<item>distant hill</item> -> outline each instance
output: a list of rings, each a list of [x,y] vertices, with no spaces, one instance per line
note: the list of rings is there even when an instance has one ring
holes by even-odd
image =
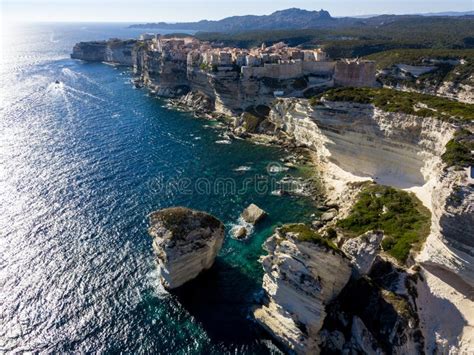
[[[258,16],[254,15],[238,16],[234,16],[215,21],[203,20],[196,22],[174,23],[168,23],[162,22],[131,25],[130,28],[138,28],[151,29],[155,28],[177,30],[191,30],[211,32],[237,32],[251,30],[291,29],[300,29],[330,27],[334,27],[342,19],[334,19],[326,10],[316,11],[310,11],[294,8],[278,11],[268,15]]]
[[[413,15],[426,16],[449,16],[453,17],[470,16],[474,16],[474,11],[467,11],[461,12],[447,11],[449,12],[423,13],[418,13]],[[362,15],[352,16],[355,18],[365,18],[363,19],[371,18],[379,16],[381,16],[381,14],[365,14],[367,15]],[[390,15],[393,16],[408,16],[406,15]]]
[[[130,28],[156,29],[177,30],[191,30],[203,32],[214,32],[237,33],[247,31],[278,30],[301,29],[331,29],[353,27],[376,26],[380,26],[397,21],[407,19],[411,19],[416,20],[430,15],[427,14],[419,15],[375,15],[371,17],[346,17],[336,18],[331,16],[329,12],[324,10],[316,11],[311,11],[295,8],[291,8],[285,10],[277,11],[269,15],[257,16],[258,15],[235,16],[213,21],[203,20],[196,22],[168,23],[164,22],[140,24],[131,25]],[[433,14],[433,17],[442,17],[457,16],[452,12],[441,14]],[[464,13],[457,13],[459,17],[472,14],[472,12],[466,12]]]
[[[449,12],[430,13],[424,13],[420,15],[427,16],[453,16],[457,17],[462,16],[474,16],[474,11],[456,12],[451,11]]]

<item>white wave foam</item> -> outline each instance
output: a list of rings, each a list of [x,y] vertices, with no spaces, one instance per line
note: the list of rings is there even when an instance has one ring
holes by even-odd
[[[242,238],[238,240],[242,240],[247,239],[250,237],[254,230],[254,226],[251,224],[244,221],[242,217],[239,217],[236,223],[233,223],[229,224],[230,229],[230,234],[233,239],[236,239],[234,236],[234,234],[239,228],[244,227],[246,230],[246,234],[245,238]]]
[[[249,170],[253,169],[249,166],[240,166],[234,169],[233,170],[237,172],[251,171]]]
[[[271,192],[271,195],[276,196],[282,196],[284,193],[284,191],[280,189],[279,190],[275,190]]]
[[[150,284],[154,291],[157,296],[162,299],[169,297],[169,294],[164,287],[161,282],[161,277],[159,269],[154,265],[153,264],[152,268],[147,274],[148,283]]]
[[[78,90],[72,87],[65,84],[63,84],[65,89],[68,90],[69,90],[81,95],[85,95],[100,101],[105,102],[107,101],[97,96],[91,94],[87,92],[80,90]]]
[[[277,165],[273,165],[268,167],[268,172],[271,173],[277,173],[285,171],[288,171],[289,169],[288,167]]]
[[[75,80],[78,79],[79,75],[70,69],[68,68],[65,68],[61,69],[62,74]]]

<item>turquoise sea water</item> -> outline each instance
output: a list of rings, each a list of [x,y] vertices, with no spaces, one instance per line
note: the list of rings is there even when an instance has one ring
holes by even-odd
[[[287,154],[278,148],[259,146],[241,140],[219,145],[222,132],[205,121],[163,107],[164,102],[131,87],[129,70],[71,60],[69,54],[75,42],[96,39],[136,37],[141,31],[126,29],[124,24],[44,24],[4,28],[1,69],[0,174],[0,352],[42,351],[47,352],[206,353],[267,353],[276,351],[269,338],[248,316],[260,291],[262,272],[257,260],[262,253],[261,244],[276,225],[286,222],[305,221],[313,211],[311,201],[301,198],[272,196],[269,190],[256,193],[256,186],[251,184],[237,194],[219,189],[207,193],[197,188],[199,182],[232,181],[238,189],[247,181],[272,178],[266,168],[269,163],[276,162]],[[247,241],[235,241],[228,235],[214,268],[173,295],[164,292],[159,284],[150,239],[147,234],[147,214],[159,208],[182,205],[210,212],[222,220],[228,228],[235,224],[242,209],[254,202],[269,212],[269,218],[257,228]],[[185,181],[186,188],[176,189],[175,181]]]

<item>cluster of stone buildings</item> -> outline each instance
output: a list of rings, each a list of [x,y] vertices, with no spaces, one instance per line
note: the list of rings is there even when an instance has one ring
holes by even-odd
[[[293,63],[299,61],[306,61],[310,62],[323,61],[327,59],[326,53],[320,49],[310,50],[304,50],[297,48],[288,47],[285,43],[280,42],[268,47],[263,44],[258,48],[253,48],[249,50],[231,47],[219,48],[211,48],[208,44],[203,46],[197,50],[193,51],[188,54],[188,65],[201,64],[223,68],[232,66],[243,67],[259,67],[268,64],[284,64]]]
[[[283,42],[280,42],[268,47],[264,44],[260,47],[250,49],[250,50],[231,47],[214,47],[208,42],[202,42],[192,37],[170,38],[166,38],[159,35],[147,34],[142,34],[139,38],[143,41],[150,41],[152,50],[156,50],[160,52],[168,51],[172,51],[180,53],[182,57],[186,56],[189,65],[201,64],[220,67],[239,66],[237,67],[247,66],[251,67],[262,66],[266,64],[275,64],[290,63],[298,61],[305,61],[309,62],[324,61],[328,59],[326,53],[320,49],[312,49],[304,50],[299,48],[289,47]]]
[[[211,73],[231,71],[238,71],[243,78],[268,78],[280,80],[294,79],[305,76],[316,76],[326,78],[322,81],[329,85],[358,86],[375,86],[375,64],[370,61],[350,60],[338,61],[330,60],[325,52],[320,49],[302,49],[294,47],[288,47],[285,43],[280,42],[268,47],[264,44],[260,47],[245,49],[230,47],[216,47],[207,42],[203,42],[191,37],[167,38],[157,35],[146,34],[139,37],[148,42],[150,50],[161,53],[169,60],[185,62],[188,68],[192,70],[203,70]]]

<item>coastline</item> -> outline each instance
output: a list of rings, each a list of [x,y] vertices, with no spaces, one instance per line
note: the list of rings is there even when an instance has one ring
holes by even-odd
[[[439,242],[437,221],[433,219],[432,231],[423,245],[423,249],[413,254],[405,271],[407,275],[422,275],[419,280],[412,287],[418,290],[421,302],[425,305],[420,313],[420,319],[429,348],[435,349],[433,344],[439,344],[437,340],[429,335],[442,325],[441,320],[431,314],[430,307],[438,307],[436,299],[453,299],[448,303],[454,305],[468,322],[464,327],[463,333],[460,337],[459,349],[469,349],[474,342],[474,314],[472,310],[472,296],[466,296],[474,289],[462,280],[456,288],[446,283],[446,279],[452,277],[452,272],[441,268],[436,272],[435,266],[431,266],[429,261],[432,257],[427,250],[435,248],[437,253],[444,249],[447,255],[452,253],[444,244]],[[359,176],[343,169],[335,163],[308,147],[303,147],[311,158],[311,166],[319,173],[323,194],[323,203],[319,206],[324,210],[336,207],[338,211],[337,216],[330,222],[318,228],[320,233],[324,233],[335,226],[338,221],[348,216],[359,195],[366,183],[385,184],[390,186],[393,178],[390,174],[384,175],[378,175],[376,179],[369,176]],[[431,178],[421,186],[415,187],[402,188],[401,190],[414,194],[433,215],[433,191],[440,186],[439,175],[433,174]],[[268,134],[245,133],[243,138],[253,142],[262,142],[285,147],[291,150],[298,146],[288,135],[276,137]],[[185,109],[194,113],[195,117],[202,118],[210,117],[220,120],[231,134],[236,131],[231,119],[217,113],[209,112],[205,114],[194,111],[191,105]],[[399,262],[385,253],[380,253],[382,259],[399,266]],[[459,320],[451,320],[458,327],[463,327]],[[176,106],[183,110],[182,102]],[[441,171],[440,167],[436,168],[437,174]],[[423,267],[417,272],[419,265]],[[413,297],[413,302],[417,303]]]
[[[443,328],[439,339],[431,336],[431,332],[442,324],[443,314],[433,314],[432,310],[417,306],[417,294],[424,292],[424,303],[433,304],[453,291],[448,276],[459,273],[468,290],[455,289],[460,300],[469,298],[473,271],[467,262],[462,263],[463,249],[469,245],[459,233],[457,225],[469,219],[469,202],[473,194],[471,185],[467,184],[460,205],[452,206],[451,197],[465,181],[464,173],[447,167],[441,158],[447,144],[460,128],[443,114],[424,116],[417,114],[418,107],[406,112],[381,108],[367,101],[337,100],[337,88],[332,101],[323,96],[314,102],[300,98],[275,98],[267,92],[264,101],[232,96],[233,90],[242,89],[240,79],[227,76],[226,72],[200,70],[195,67],[195,58],[191,55],[191,67],[160,57],[153,71],[138,60],[134,67],[136,87],[146,87],[152,95],[167,98],[167,106],[173,109],[190,112],[195,118],[217,120],[223,126],[226,143],[233,139],[246,139],[257,144],[276,145],[294,154],[301,148],[310,155],[311,165],[319,177],[323,194],[318,207],[324,213],[309,225],[296,224],[285,227],[286,232],[277,231],[264,245],[268,252],[263,285],[265,295],[260,314],[260,324],[289,348],[303,354],[309,349],[319,349],[319,343],[327,350],[341,337],[341,332],[353,334],[342,346],[352,349],[364,348],[360,341],[382,347],[381,351],[407,351],[436,348],[442,351],[453,346],[462,351],[471,346],[473,316],[463,302],[449,303],[460,314],[451,322],[463,331],[455,335]],[[339,224],[349,217],[364,194],[374,201],[385,195],[397,197],[388,204],[403,200],[410,205],[415,219],[425,220],[414,241],[400,241],[400,250],[391,253],[395,240],[377,230],[363,230],[363,234],[341,228]],[[374,314],[369,312],[361,305],[360,313],[349,314],[349,320],[335,333],[324,327],[326,309],[338,304],[345,307],[344,290],[355,288],[357,292],[364,292],[360,277],[369,282],[375,303],[389,304],[393,309],[386,311],[396,320],[383,331],[375,326]],[[305,268],[294,281],[285,268],[292,269],[300,258],[299,253],[306,255]],[[319,247],[308,247],[307,242],[332,246],[342,254],[335,253],[310,261],[323,250]],[[433,271],[430,263],[446,268],[438,283],[426,283]],[[341,279],[326,272],[321,260],[326,259],[327,263],[341,267]],[[320,277],[327,286],[335,282],[337,291],[328,297],[324,288],[314,291]],[[343,255],[350,255],[352,276],[348,279]],[[388,341],[383,336],[384,332],[396,332],[400,338]],[[175,83],[167,71],[179,71],[182,77]],[[301,301],[294,302],[282,294],[292,294]],[[389,210],[385,204],[378,213],[380,217]],[[274,263],[283,267],[280,271],[272,272]],[[309,286],[302,282],[305,278],[314,279]],[[381,274],[392,281],[386,283],[380,280]],[[275,324],[271,321],[272,315],[281,321]],[[389,215],[396,217],[398,206]],[[309,338],[303,329],[312,329]],[[190,85],[182,93],[184,81]],[[327,313],[329,320],[338,315]],[[468,128],[473,125],[467,121],[463,125]],[[450,229],[449,236],[440,231]],[[432,224],[425,223],[428,214]],[[244,110],[240,107],[245,104],[250,105]],[[315,301],[318,309],[310,307]],[[352,324],[353,329],[347,329],[347,324]],[[365,333],[371,335],[364,341]]]
[[[15,26],[5,38],[3,124],[3,230],[3,321],[6,331],[0,338],[2,351],[147,353],[358,354],[465,354],[474,348],[474,198],[474,89],[472,43],[462,41],[471,26],[467,20],[428,19],[427,25],[401,17],[417,31],[392,23],[388,26],[374,26],[370,34],[348,33],[348,38],[321,39],[314,30],[254,31],[243,34],[175,34],[159,29],[157,34],[124,28],[123,23],[49,23]],[[392,45],[405,47],[407,42],[387,38],[386,45],[372,46],[382,32],[418,43],[424,48],[388,50]],[[376,82],[373,88],[371,65],[363,60],[374,61]],[[417,76],[425,66],[432,71]],[[362,83],[360,88],[340,83]],[[355,54],[352,50],[377,52]],[[311,32],[312,39],[299,36]]]

